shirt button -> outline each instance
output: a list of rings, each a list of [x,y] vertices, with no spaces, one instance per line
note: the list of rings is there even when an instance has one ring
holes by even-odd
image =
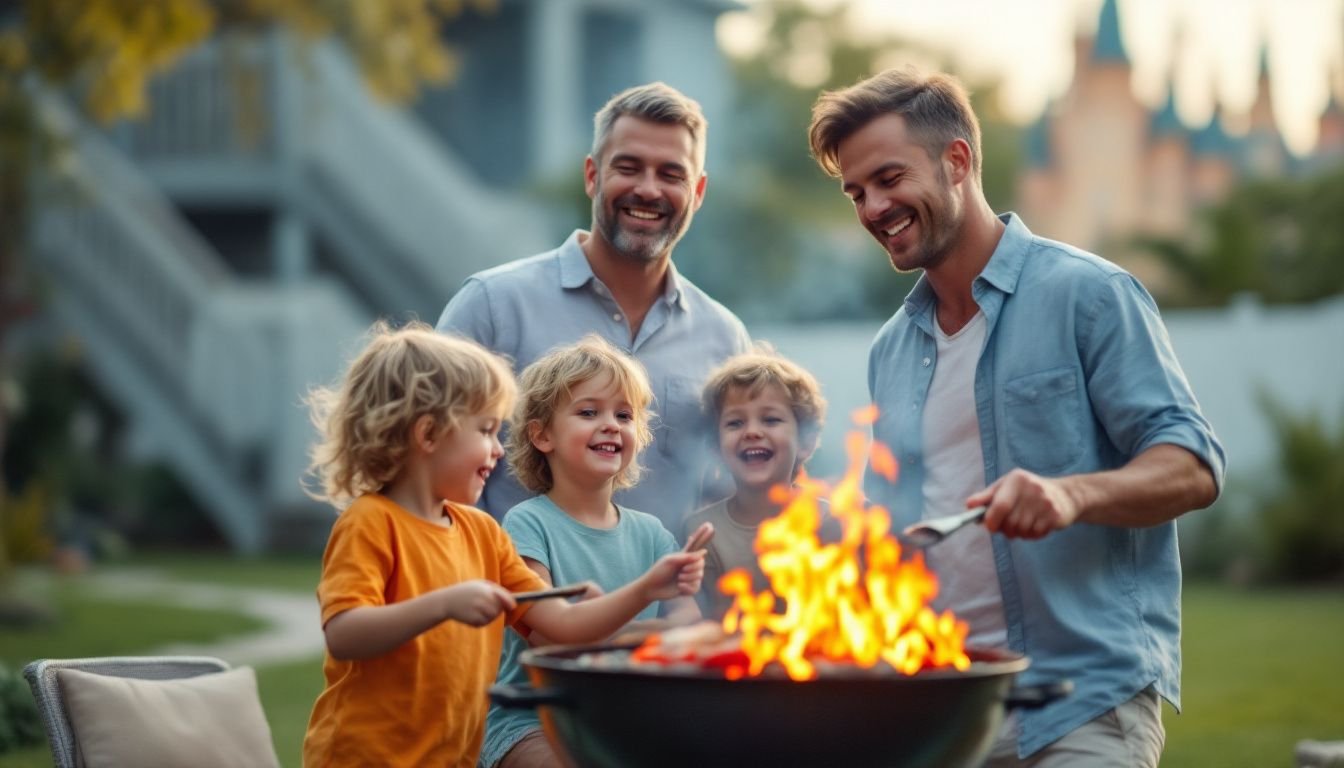
[[[922,364],[924,367],[928,367],[931,363],[931,358],[927,357],[923,357]]]
[[[613,314],[612,317],[613,320],[618,322],[622,320],[622,316],[619,314]]]

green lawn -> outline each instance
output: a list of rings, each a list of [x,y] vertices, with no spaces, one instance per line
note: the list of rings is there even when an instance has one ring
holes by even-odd
[[[258,670],[258,682],[264,707],[278,754],[283,765],[298,768],[302,762],[302,744],[313,705],[324,685],[321,656],[311,660],[264,667]]]
[[[1184,660],[1184,714],[1165,713],[1168,736],[1163,768],[1292,766],[1293,743],[1303,738],[1344,740],[1344,688],[1339,685],[1344,658],[1344,592],[1321,590],[1248,591],[1208,585],[1188,585],[1185,597]],[[55,593],[65,618],[59,625],[35,632],[0,632],[0,660],[15,667],[36,656],[73,656],[142,652],[163,642],[185,640],[200,642],[256,627],[249,618],[219,611],[197,611],[135,603],[104,604],[69,586]],[[322,685],[320,658],[258,669],[262,701],[283,764],[299,766],[301,744],[311,706]],[[318,567],[313,559],[237,561],[220,558],[157,557],[135,563],[164,569],[179,579],[252,586],[272,585],[287,591],[310,592]],[[0,767],[29,768],[51,765],[45,746],[0,756]]]
[[[135,654],[169,643],[205,643],[259,630],[263,626],[250,616],[230,611],[186,608],[132,600],[101,600],[80,585],[82,580],[55,581],[46,597],[60,618],[56,624],[21,630],[6,628],[0,631],[0,661],[17,671],[32,658]],[[175,580],[245,587],[266,587],[312,595],[321,568],[317,558],[232,559],[220,556],[159,555],[135,558],[134,568],[157,568]],[[280,758],[286,766],[300,766],[302,740],[312,705],[322,686],[321,659],[318,655],[308,661],[258,668],[258,684]],[[0,766],[7,768],[50,768],[50,754],[45,744],[35,748],[0,755]]]
[[[1184,603],[1183,663],[1183,715],[1176,716],[1167,708],[1164,718],[1168,735],[1163,767],[1196,766],[1292,766],[1294,743],[1303,738],[1344,741],[1344,590],[1283,590],[1247,591],[1207,585],[1187,585]]]
[[[70,588],[64,588],[55,597],[59,620],[52,624],[20,629],[7,628],[0,635],[0,661],[17,670],[37,656],[55,658],[100,655],[122,655],[142,653],[148,648],[176,642],[210,642],[227,636],[246,634],[264,628],[262,623],[250,617],[230,611],[185,608],[135,600],[101,601],[77,594]]]

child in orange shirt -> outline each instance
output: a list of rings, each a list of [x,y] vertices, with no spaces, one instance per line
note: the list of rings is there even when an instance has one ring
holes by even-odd
[[[703,575],[703,553],[679,553],[664,556],[643,577],[606,595],[573,605],[559,598],[518,605],[511,593],[544,587],[495,520],[472,506],[503,452],[496,434],[516,392],[509,364],[474,343],[439,334],[419,323],[395,331],[380,323],[338,390],[318,390],[309,398],[320,434],[311,468],[323,486],[314,496],[346,507],[334,524],[324,557],[318,593],[327,648],[324,670],[326,686],[315,705],[304,743],[304,765],[473,766],[479,754],[487,705],[485,692],[497,669],[505,623],[518,627],[526,613],[527,625],[560,642],[588,642],[610,635],[652,602],[696,593]]]

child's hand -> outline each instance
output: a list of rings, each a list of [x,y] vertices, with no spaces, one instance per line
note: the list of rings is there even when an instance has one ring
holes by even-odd
[[[447,618],[473,626],[479,627],[488,624],[503,612],[515,608],[516,603],[509,591],[492,581],[478,579],[463,582],[442,590]]]
[[[701,550],[694,552],[678,552],[664,556],[647,571],[643,578],[645,583],[644,596],[649,602],[669,599],[680,596],[691,596],[699,591],[703,579],[705,551]]]
[[[706,522],[700,525],[687,539],[683,551],[688,552],[693,552],[705,549],[714,536],[715,531],[712,523]]]

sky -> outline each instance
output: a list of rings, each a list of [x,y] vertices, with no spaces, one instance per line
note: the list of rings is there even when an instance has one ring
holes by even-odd
[[[1133,66],[1132,86],[1138,99],[1156,108],[1167,98],[1169,82],[1174,86],[1178,113],[1189,126],[1206,125],[1218,103],[1236,126],[1236,114],[1250,108],[1255,97],[1261,52],[1267,51],[1275,117],[1291,150],[1305,154],[1316,143],[1317,118],[1328,102],[1331,73],[1344,71],[1344,0],[1119,0],[1122,37]],[[1077,30],[1093,33],[1102,0],[941,0],[807,0],[811,5],[824,9],[847,4],[855,36],[896,33],[947,52],[966,79],[1003,77],[1002,108],[1009,117],[1024,123],[1036,117],[1051,99],[1066,91],[1073,71],[1073,41]],[[760,36],[760,20],[770,0],[747,0],[749,11],[725,15],[718,33],[724,49],[734,55],[749,55]],[[802,41],[802,51],[787,69],[802,84],[824,79],[826,63]]]

